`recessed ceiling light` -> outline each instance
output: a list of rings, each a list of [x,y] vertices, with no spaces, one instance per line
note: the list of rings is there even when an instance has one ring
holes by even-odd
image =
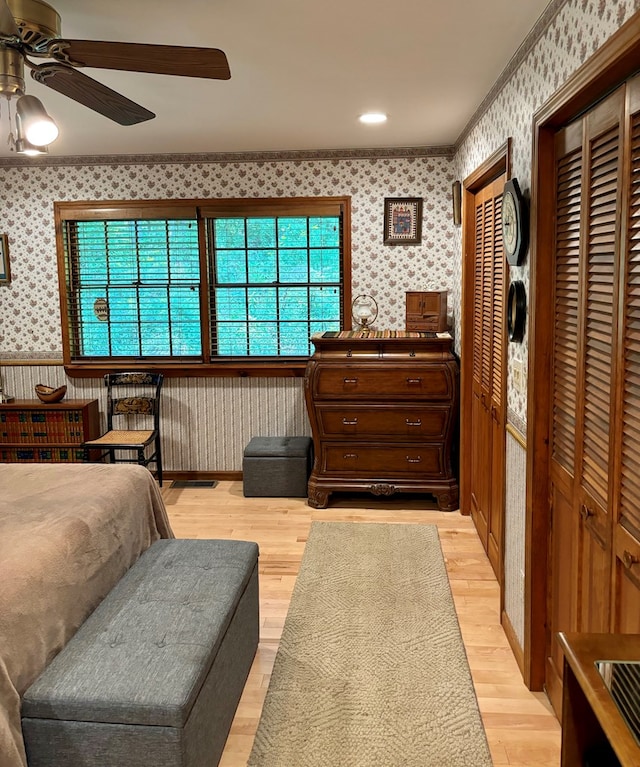
[[[369,124],[377,124],[385,122],[387,119],[387,115],[382,113],[376,112],[372,112],[360,115],[359,119],[362,123]]]

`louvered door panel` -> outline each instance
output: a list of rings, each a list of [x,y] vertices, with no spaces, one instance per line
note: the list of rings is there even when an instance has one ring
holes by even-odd
[[[485,312],[492,279],[492,265],[486,254],[490,244],[490,238],[493,230],[490,213],[494,203],[483,190],[475,198],[476,221],[474,267],[475,280],[474,287],[474,312],[473,345],[474,364],[473,373],[472,421],[471,426],[475,445],[486,445],[485,451],[474,450],[472,462],[471,493],[471,509],[473,520],[483,545],[487,549],[488,522],[490,490],[490,478],[486,466],[487,452],[490,448],[488,399],[490,378],[491,344],[491,327],[487,328],[485,321]],[[490,225],[487,232],[488,221]]]
[[[627,223],[626,256],[621,290],[624,313],[621,349],[622,367],[620,399],[621,403],[621,435],[619,441],[619,484],[615,514],[614,537],[613,599],[614,603],[612,631],[637,633],[640,629],[640,77],[630,83],[629,103],[632,113],[629,120],[630,144],[630,166],[626,175],[629,204]]]
[[[575,472],[578,393],[577,387],[578,361],[581,225],[584,162],[582,121],[562,129],[555,137],[556,225],[555,229],[553,306],[555,311],[551,381],[552,420],[550,428],[551,444],[550,496],[553,510],[553,520],[549,544],[549,563],[548,593],[550,637],[546,671],[546,686],[554,706],[559,712],[561,705],[563,653],[555,638],[558,631],[574,631],[577,625],[577,544],[578,519],[575,513]]]
[[[581,462],[581,479],[583,486],[604,509],[608,506],[611,402],[612,336],[614,325],[614,282],[616,266],[617,220],[619,156],[619,125],[615,124],[592,141],[590,147],[590,173],[588,215],[588,230],[585,297],[583,438]]]
[[[553,410],[551,455],[553,460],[573,477],[574,472],[576,427],[576,394],[578,327],[579,263],[580,234],[581,184],[583,165],[582,147],[578,146],[557,160],[557,206],[554,303],[556,308],[553,349],[552,392]]]
[[[471,509],[474,522],[497,577],[501,579],[502,565],[504,502],[505,352],[505,268],[501,232],[501,211],[504,177],[500,177],[476,193],[474,200],[475,212],[474,317],[473,388],[471,427],[475,446],[471,474]]]
[[[630,182],[630,204],[628,234],[628,250],[625,286],[624,357],[623,390],[622,396],[623,424],[621,458],[620,494],[618,523],[640,541],[640,115],[635,115],[631,123],[631,156],[632,172]]]
[[[482,259],[483,263],[482,276],[482,364],[481,380],[482,392],[486,399],[490,396],[492,379],[493,305],[493,277],[494,261],[495,211],[494,198],[490,197],[484,201],[483,210],[483,238]]]
[[[503,409],[504,386],[503,375],[506,346],[504,316],[505,318],[505,277],[506,265],[503,250],[501,224],[502,196],[495,198],[493,224],[493,252],[492,256],[493,276],[492,295],[493,299],[492,318],[491,402],[492,408]]]
[[[487,552],[493,568],[499,580],[501,579],[504,517],[502,509],[504,504],[504,461],[501,457],[505,452],[505,429],[506,417],[504,400],[506,388],[504,377],[506,365],[505,281],[506,265],[503,249],[501,220],[502,202],[501,187],[498,195],[494,197],[493,226],[492,279],[492,337],[490,405],[491,427],[491,444],[494,455],[491,465],[491,493]]]
[[[484,237],[483,216],[483,205],[481,201],[476,204],[475,214],[475,241],[474,264],[474,289],[473,312],[474,317],[473,330],[473,381],[474,387],[479,387],[482,375],[482,337],[481,333],[482,321],[482,304],[483,270],[484,261],[482,257]]]
[[[579,385],[583,392],[579,400],[578,436],[580,443],[577,462],[579,485],[575,494],[575,511],[579,521],[577,545],[578,549],[578,630],[586,632],[607,632],[611,622],[611,592],[612,536],[611,515],[614,454],[611,449],[611,424],[613,420],[616,366],[615,346],[617,329],[619,252],[620,248],[619,209],[622,202],[621,134],[625,94],[620,90],[594,108],[585,118],[585,133],[587,160],[585,171],[587,191],[583,208],[584,225],[583,229],[580,346],[582,364],[579,373]]]

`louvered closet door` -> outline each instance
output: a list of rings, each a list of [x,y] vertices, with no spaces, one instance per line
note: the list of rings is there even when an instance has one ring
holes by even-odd
[[[611,554],[611,514],[614,491],[615,393],[620,234],[620,211],[622,203],[622,164],[624,89],[619,90],[575,123],[558,132],[556,139],[556,229],[554,302],[555,312],[551,391],[552,402],[550,495],[552,506],[552,529],[550,542],[549,615],[549,653],[546,685],[557,712],[560,708],[562,657],[554,637],[558,631],[608,632],[610,626]]]
[[[577,519],[573,512],[574,483],[575,477],[579,305],[582,176],[584,163],[582,143],[583,129],[581,121],[559,132],[555,139],[556,165],[556,219],[553,305],[555,310],[552,368],[552,403],[550,489],[552,517],[549,558],[550,566],[549,579],[548,620],[550,628],[546,680],[547,690],[557,712],[561,706],[561,682],[564,656],[554,638],[557,631],[572,631],[576,625],[576,553]]]
[[[476,193],[474,199],[475,218],[473,358],[473,374],[471,428],[473,441],[471,481],[471,510],[475,525],[498,578],[502,569],[502,547],[504,508],[504,461],[505,385],[504,378],[506,342],[504,313],[505,299],[504,259],[501,236],[501,206],[504,177],[500,177]]]
[[[619,407],[616,422],[620,427],[616,447],[616,475],[618,479],[614,507],[613,607],[611,628],[614,632],[640,633],[640,79],[635,77],[628,85],[630,112],[628,124],[630,143],[630,167],[626,168],[624,180],[628,191],[628,211],[624,217],[626,236],[625,258],[622,268],[620,286],[621,301],[624,311],[618,347],[620,351],[618,357],[622,372],[618,394]]]
[[[579,391],[578,406],[576,473],[579,482],[576,499],[579,518],[578,537],[578,631],[605,632],[609,630],[610,616],[611,519],[613,478],[612,422],[615,413],[612,398],[615,393],[615,353],[618,271],[620,250],[619,213],[622,201],[621,156],[624,101],[624,91],[620,90],[585,116],[586,150],[585,199],[581,272],[581,315],[578,380]]]

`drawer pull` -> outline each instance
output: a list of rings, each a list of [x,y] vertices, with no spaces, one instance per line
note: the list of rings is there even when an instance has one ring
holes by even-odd
[[[419,456],[415,458],[411,458],[410,456],[406,456],[406,459],[408,463],[415,463],[413,464],[421,463],[422,459],[421,456]]]
[[[342,424],[345,425],[357,425],[358,421],[358,417],[351,420],[344,418],[342,420]]]
[[[415,426],[417,427],[422,425],[421,419],[417,419],[416,421],[412,421],[408,419],[405,420],[407,426]]]
[[[580,515],[583,520],[585,521],[589,519],[590,517],[594,516],[594,514],[593,510],[588,507],[584,504],[582,504],[580,511]]]
[[[343,455],[343,459],[347,460],[349,459],[354,460],[358,458],[358,454],[352,453],[346,453]]]
[[[358,380],[358,378],[344,378],[343,381],[344,384],[357,384]]]
[[[629,551],[625,550],[622,557],[622,561],[625,568],[630,571],[634,564],[638,563],[638,558]]]
[[[406,381],[408,385],[420,385],[422,382],[422,378],[407,378]]]

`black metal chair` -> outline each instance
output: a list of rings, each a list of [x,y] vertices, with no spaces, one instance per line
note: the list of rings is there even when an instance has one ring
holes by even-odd
[[[136,463],[148,468],[149,464],[155,464],[159,483],[162,487],[162,461],[160,431],[160,394],[163,382],[163,374],[154,372],[122,372],[106,374],[104,378],[107,389],[107,431],[99,437],[82,443],[86,460],[101,460],[108,455],[111,463]],[[116,453],[121,451],[137,452],[136,458],[117,457]],[[119,387],[126,387],[125,396],[118,396],[120,392]],[[150,455],[147,451],[152,445]],[[147,428],[139,428],[142,424]],[[134,423],[137,428],[131,428]]]

